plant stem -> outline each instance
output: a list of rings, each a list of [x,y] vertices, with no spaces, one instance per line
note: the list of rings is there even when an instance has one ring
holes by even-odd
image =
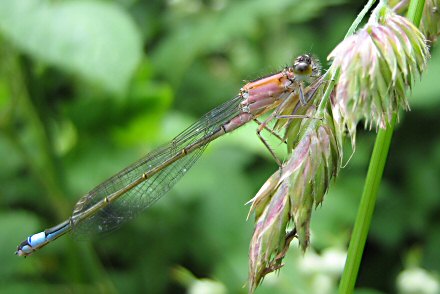
[[[339,289],[339,293],[352,293],[355,285],[364,248],[370,226],[373,213],[386,161],[396,119],[396,115],[394,115],[391,123],[385,131],[381,129],[378,133],[374,147],[366,179],[362,196],[353,231],[349,247],[347,259],[344,270]]]
[[[31,148],[38,150],[41,157],[39,161],[31,156],[29,150],[20,138],[20,133],[15,128],[13,121],[16,111],[11,111],[11,115],[10,120],[3,126],[2,131],[9,139],[28,166],[31,173],[45,191],[46,200],[50,203],[57,216],[57,220],[62,220],[69,212],[68,205],[63,192],[58,184],[57,172],[53,161],[54,155],[52,151],[51,144],[47,136],[45,127],[30,96],[25,81],[25,74],[20,59],[17,55],[14,50],[3,44],[1,49],[2,65],[5,69],[5,73],[11,93],[14,98],[15,108],[21,107],[24,111],[24,117],[29,124],[34,141]]]
[[[385,130],[381,129],[378,133],[372,155],[360,204],[355,223],[352,236],[349,247],[347,259],[339,288],[339,293],[343,294],[352,293],[354,289],[365,244],[370,226],[383,173],[394,128],[396,122],[397,114],[394,114],[391,123]],[[410,4],[408,14],[408,18],[417,26],[419,25],[424,5],[424,0],[419,1],[413,0]]]
[[[358,15],[350,27],[345,36],[344,39],[354,34],[355,31],[361,22],[364,18],[367,12],[371,9],[372,5],[377,1],[375,0],[369,0],[367,3]]]
[[[10,141],[28,166],[32,174],[44,189],[46,198],[44,201],[52,205],[58,219],[63,221],[70,212],[69,204],[62,187],[55,161],[56,156],[53,151],[53,145],[47,132],[48,128],[41,116],[42,111],[38,108],[38,104],[33,100],[28,90],[25,80],[26,73],[20,59],[15,52],[6,45],[2,44],[0,51],[1,60],[0,67],[5,67],[8,71],[6,72],[11,93],[15,100],[10,100],[16,103],[13,107],[22,107],[29,125],[31,125],[35,140],[32,148],[38,149],[41,154],[42,162],[38,164],[36,159],[32,157],[27,147],[21,140],[12,120],[16,112],[0,122],[0,130]],[[101,290],[102,293],[117,293],[116,289],[96,255],[92,248],[88,246],[69,243],[66,249],[66,256],[71,259],[68,261],[76,266],[66,266],[70,278],[73,283],[84,283],[84,281],[89,279],[93,280],[96,288]],[[85,264],[88,266],[80,267]]]
[[[317,114],[323,114],[328,103],[330,95],[334,88],[335,82],[339,76],[339,72],[330,69],[325,75],[331,73],[331,77],[328,79],[329,83],[327,86],[322,98],[318,107]],[[358,15],[350,27],[345,36],[344,39],[354,34],[355,31],[365,16],[371,8],[376,1],[377,0],[369,0],[367,3]]]

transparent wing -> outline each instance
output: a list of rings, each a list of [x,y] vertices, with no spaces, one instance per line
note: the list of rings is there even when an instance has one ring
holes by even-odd
[[[73,218],[83,213],[89,208],[109,195],[122,189],[140,177],[145,173],[162,164],[179,153],[185,148],[205,139],[218,130],[226,123],[241,112],[239,107],[242,97],[238,96],[233,99],[215,108],[206,114],[200,119],[177,136],[169,143],[151,152],[141,159],[99,185],[79,200],[76,205],[73,212]],[[176,182],[188,171],[203,152],[209,142],[153,175],[148,179],[129,191],[119,199],[100,210],[95,214],[78,223],[73,227],[73,231],[77,236],[92,235],[116,229],[124,222],[131,219],[154,203],[173,187]]]

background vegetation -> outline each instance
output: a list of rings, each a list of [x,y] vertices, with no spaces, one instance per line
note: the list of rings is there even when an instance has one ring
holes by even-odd
[[[24,259],[13,255],[16,246],[29,235],[54,225],[68,217],[78,198],[106,178],[173,137],[207,111],[235,95],[245,81],[277,71],[302,52],[314,52],[325,63],[326,56],[342,38],[364,2],[282,0],[270,1],[184,0],[156,1],[134,0],[94,1],[0,0],[0,259],[0,290],[5,293],[90,292],[115,292],[180,293],[188,290],[199,293],[246,293],[247,255],[253,224],[245,221],[248,208],[244,205],[277,167],[255,135],[255,126],[251,124],[211,144],[199,162],[167,196],[139,217],[112,234],[77,242],[72,237],[63,237],[31,257]],[[440,100],[440,54],[434,47],[427,74],[414,90],[410,100],[412,111],[400,114],[400,123],[394,137],[369,240],[365,251],[357,287],[359,293],[407,292],[401,285],[415,280],[438,287],[437,275],[440,271],[440,180],[440,135],[438,131]],[[280,275],[269,275],[257,293],[324,293],[335,290],[362,188],[375,134],[359,131],[356,153],[331,189],[322,206],[315,211],[312,221],[312,248],[304,255],[293,245]]]

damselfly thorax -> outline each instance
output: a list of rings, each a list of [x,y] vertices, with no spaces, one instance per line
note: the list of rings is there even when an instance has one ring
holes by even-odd
[[[240,89],[239,96],[242,100],[240,104],[241,115],[235,119],[239,121],[232,120],[225,131],[231,131],[246,122],[254,119],[271,110],[278,108],[276,114],[282,113],[285,108],[298,102],[298,99],[303,106],[313,97],[305,97],[303,86],[304,82],[313,82],[320,74],[320,63],[310,55],[306,54],[298,57],[292,66],[285,67],[282,71],[250,82],[245,85]],[[274,119],[274,116],[269,119]]]

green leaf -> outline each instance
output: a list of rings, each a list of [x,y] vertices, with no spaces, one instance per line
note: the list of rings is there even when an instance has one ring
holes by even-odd
[[[116,5],[100,1],[70,1],[22,0],[18,1],[0,0],[0,31],[22,51],[43,62],[62,68],[83,78],[96,83],[111,92],[118,93],[124,90],[140,60],[141,54],[141,42],[139,32],[128,15]]]

